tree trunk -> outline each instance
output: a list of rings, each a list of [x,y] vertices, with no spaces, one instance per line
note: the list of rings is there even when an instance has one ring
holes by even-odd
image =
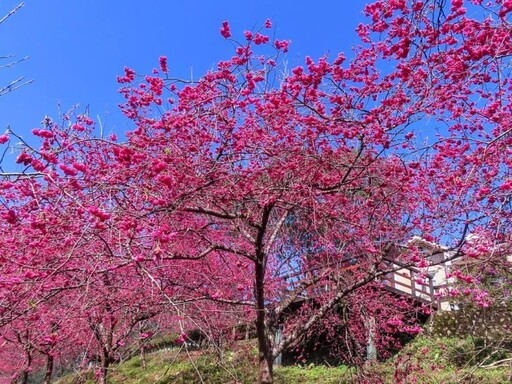
[[[29,383],[28,382],[29,374],[28,370],[24,369],[20,374],[19,377],[19,381],[17,380],[14,381],[14,383],[25,384]]]
[[[21,372],[20,379],[19,383],[22,384],[27,384],[28,382],[29,374],[28,370],[24,370]]]
[[[273,359],[272,352],[265,327],[264,321],[259,320],[260,316],[258,313],[258,319],[256,323],[256,329],[258,341],[258,351],[259,349],[258,358],[258,384],[273,384]]]
[[[145,344],[146,343],[142,342],[139,347],[140,351],[141,364],[143,369],[146,369],[147,365],[146,361]]]
[[[49,354],[47,354],[46,372],[45,375],[44,384],[50,384],[51,382],[51,378],[53,373],[54,359],[53,355]]]
[[[107,330],[100,320],[89,319],[89,325],[94,335],[97,342],[100,347],[100,372],[99,382],[102,384],[106,384],[107,382],[108,370],[110,365],[113,361],[112,349],[113,335],[113,326],[111,323]],[[110,312],[110,307],[107,303],[106,309]]]
[[[257,317],[256,318],[256,331],[258,342],[259,355],[258,356],[258,384],[273,384],[273,362],[272,349],[270,343],[268,328],[265,320],[266,320],[264,296],[264,268],[257,262],[256,269],[255,289]]]
[[[30,370],[32,361],[32,351],[30,346],[27,342],[27,344],[25,347],[25,353],[26,359],[24,368],[19,375],[20,379],[19,383],[22,384],[26,384],[28,383],[29,375]],[[28,335],[27,337],[28,340]],[[27,333],[28,334],[28,330]]]
[[[100,380],[100,384],[107,384],[107,379],[108,371],[110,364],[111,361],[110,356],[107,350],[103,349],[101,356],[101,370],[100,375],[101,373]]]
[[[272,328],[272,319],[267,320],[265,302],[265,286],[266,256],[263,248],[264,236],[272,208],[272,205],[267,205],[264,209],[261,225],[256,240],[256,246],[255,253],[256,257],[255,268],[254,293],[256,304],[256,331],[258,342],[258,347],[259,351],[258,358],[258,384],[273,384],[273,362],[274,358],[271,343],[273,336],[270,331]]]
[[[266,357],[260,352],[259,356],[258,379],[258,383],[261,384],[272,384],[273,382],[273,363],[272,359],[269,359]]]

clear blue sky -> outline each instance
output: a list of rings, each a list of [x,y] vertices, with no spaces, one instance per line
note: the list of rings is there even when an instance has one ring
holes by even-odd
[[[153,68],[158,66],[158,57],[164,55],[168,57],[171,73],[176,77],[190,78],[192,70],[194,78],[198,78],[218,61],[231,57],[233,47],[220,36],[219,29],[223,20],[229,20],[233,37],[242,39],[243,30],[258,29],[269,17],[276,28],[277,38],[293,40],[288,57],[290,65],[301,63],[306,54],[316,59],[327,52],[334,56],[341,51],[348,52],[356,41],[354,29],[363,19],[361,12],[366,1],[320,0],[316,1],[270,0],[154,0],[148,1],[122,0],[25,0],[25,6],[15,15],[0,26],[0,56],[15,54],[19,57],[30,56],[29,60],[11,68],[0,69],[0,86],[22,75],[34,80],[32,84],[0,98],[0,135],[9,124],[15,132],[25,135],[38,126],[46,114],[56,119],[59,104],[64,111],[76,104],[89,107],[91,118],[101,117],[106,131],[124,132],[129,126],[129,122],[121,116],[117,106],[123,100],[117,92],[119,86],[115,76],[122,74],[124,66],[132,67],[139,73],[150,73]],[[0,15],[4,15],[21,1],[8,0],[0,2]]]

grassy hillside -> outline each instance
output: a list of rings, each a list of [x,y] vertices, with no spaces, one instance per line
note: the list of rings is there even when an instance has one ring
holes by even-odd
[[[490,384],[509,383],[512,370],[512,366],[500,366],[507,363],[510,356],[504,352],[499,352],[493,347],[482,347],[479,342],[469,339],[430,339],[426,337],[419,337],[391,360],[366,367],[362,370],[350,369],[346,367],[330,367],[310,365],[277,368],[275,372],[277,384],[297,383],[312,384],[373,383],[444,383],[475,383]],[[113,384],[137,384],[150,383],[167,384],[171,383],[252,384],[256,382],[256,353],[254,344],[244,343],[237,346],[235,350],[225,352],[221,360],[209,351],[188,351],[177,349],[164,349],[147,355],[145,369],[139,356],[134,357],[112,368],[109,382]],[[58,384],[83,384],[94,383],[94,372],[84,372],[80,374],[71,374],[57,381]]]
[[[226,353],[221,363],[212,353],[194,351],[190,352],[175,350],[162,350],[157,352],[149,354],[146,359],[146,368],[142,367],[141,357],[137,356],[123,363],[113,367],[109,382],[113,384],[139,384],[156,383],[160,384],[181,383],[219,383],[254,384],[256,380],[255,361],[244,352],[230,352]],[[346,367],[335,367],[331,368],[320,366],[311,366],[307,367],[285,367],[276,369],[276,383],[305,383],[334,384],[349,376],[350,372]],[[84,372],[80,374],[70,374],[57,381],[58,384],[94,384],[94,372]]]

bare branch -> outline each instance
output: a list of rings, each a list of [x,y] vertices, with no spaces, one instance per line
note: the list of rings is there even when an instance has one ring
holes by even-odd
[[[289,211],[285,211],[275,226],[275,228],[265,248],[265,253],[268,253],[270,250],[275,241],[280,230],[285,221],[288,216]]]
[[[29,59],[29,58],[30,57],[26,56],[20,59],[16,60],[15,60],[3,65],[0,65],[0,69],[6,68],[10,68],[16,65],[17,64]],[[0,59],[8,59],[12,57],[14,57],[14,55],[8,55],[10,56],[0,57]]]
[[[219,218],[226,219],[234,219],[241,218],[239,217],[241,216],[230,213],[227,212],[214,210],[206,208],[198,207],[186,207],[183,211],[194,213],[199,213]]]
[[[18,10],[22,8],[25,4],[23,2],[17,5],[17,6],[1,19],[0,20],[0,24],[1,24],[7,20],[10,17],[15,14]]]
[[[33,80],[30,80],[24,81],[25,77],[21,77],[13,81],[8,85],[0,89],[0,96],[2,96],[8,93],[18,89],[33,82]]]

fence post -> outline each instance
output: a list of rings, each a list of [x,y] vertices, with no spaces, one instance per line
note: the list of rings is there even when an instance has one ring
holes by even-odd
[[[376,324],[375,319],[373,316],[369,317],[369,318],[366,323],[368,332],[367,351],[367,361],[369,362],[376,361],[377,359],[377,351],[375,343],[375,328]]]
[[[429,281],[429,290],[430,302],[433,303],[435,299],[435,295],[433,281],[433,276],[428,275]]]
[[[277,344],[281,342],[282,336],[282,331],[281,327],[278,327],[275,334],[274,339],[274,344]],[[282,353],[281,353],[275,358],[273,366],[274,365],[276,367],[280,367],[282,364]]]

